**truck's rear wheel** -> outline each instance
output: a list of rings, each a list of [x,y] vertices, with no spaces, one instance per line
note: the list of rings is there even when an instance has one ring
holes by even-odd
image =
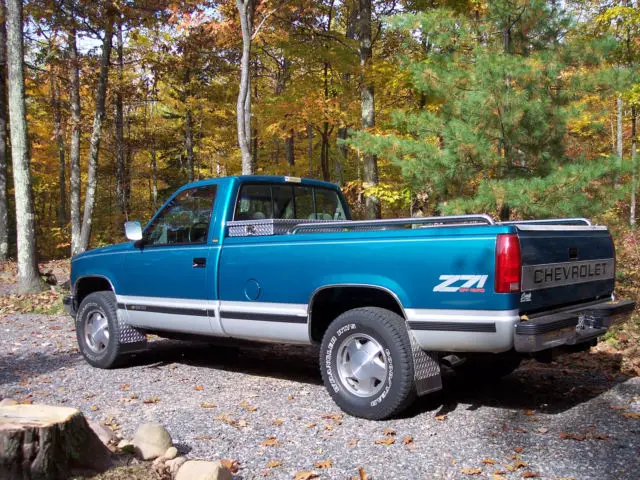
[[[335,319],[330,325],[324,335],[320,352],[321,371],[324,383],[330,395],[342,410],[352,415],[368,419],[379,420],[395,415],[408,406],[414,395],[413,373],[413,365],[410,341],[404,319],[392,312],[378,307],[365,307],[347,311]]]
[[[121,346],[119,339],[120,330],[117,315],[117,302],[114,294],[109,291],[100,291],[89,294],[82,300],[76,316],[76,334],[80,350],[88,363],[95,367],[107,369],[117,366],[122,361]]]

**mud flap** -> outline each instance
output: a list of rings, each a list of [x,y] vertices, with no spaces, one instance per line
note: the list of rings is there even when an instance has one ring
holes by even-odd
[[[147,340],[146,335],[137,329],[127,324],[127,323],[118,309],[117,313],[119,328],[119,335],[120,351],[123,353],[130,353],[139,352],[145,350],[147,346]]]
[[[418,396],[422,396],[442,389],[442,382],[440,366],[436,352],[429,352],[425,351],[420,347],[411,330],[407,330],[411,343],[414,368],[414,380],[416,391]]]

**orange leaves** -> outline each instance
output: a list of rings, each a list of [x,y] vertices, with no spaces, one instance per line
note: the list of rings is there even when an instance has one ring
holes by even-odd
[[[300,471],[302,472],[297,472],[295,475],[294,480],[311,480],[319,477],[320,476],[316,473],[311,471]]]
[[[271,436],[267,438],[269,439],[264,440],[261,444],[263,446],[271,447],[275,447],[280,446],[280,442],[277,440],[275,436]]]
[[[396,439],[391,437],[387,437],[387,438],[380,439],[376,439],[375,442],[376,445],[386,445],[388,446],[394,444],[396,441]]]
[[[208,402],[204,402],[200,404],[201,409],[202,408],[208,408],[206,409],[215,408],[218,406],[216,405]]]
[[[447,419],[447,414],[442,414],[434,417],[437,421],[443,421]]]
[[[196,385],[194,388],[194,390],[198,391],[202,391],[204,390],[204,386],[200,385]]]
[[[154,404],[160,402],[160,398],[156,397],[153,397],[145,399],[143,401],[144,404]]]
[[[282,462],[279,460],[270,460],[269,462],[268,460],[267,467],[270,468],[276,468],[282,465]]]
[[[237,473],[239,469],[239,463],[237,460],[233,459],[224,459],[220,461],[223,466],[224,466],[233,474]]]
[[[327,459],[327,460],[315,462],[314,465],[316,468],[323,469],[328,469],[332,467],[333,465],[332,461],[329,459]]]
[[[473,468],[469,467],[465,468],[462,468],[460,471],[462,474],[471,476],[474,475],[479,475],[482,473],[482,469],[477,467]]]

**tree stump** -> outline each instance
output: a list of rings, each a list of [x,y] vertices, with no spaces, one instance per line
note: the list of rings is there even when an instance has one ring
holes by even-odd
[[[73,472],[101,472],[111,467],[111,453],[90,428],[82,413],[78,410],[72,408],[44,405],[13,405],[0,407],[0,478],[4,480],[53,479],[68,479]]]

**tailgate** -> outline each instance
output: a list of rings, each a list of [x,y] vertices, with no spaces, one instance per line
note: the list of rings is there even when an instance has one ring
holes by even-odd
[[[615,259],[614,245],[607,229],[601,226],[517,225],[521,251],[522,267],[520,313],[530,313],[607,297],[614,291]]]

